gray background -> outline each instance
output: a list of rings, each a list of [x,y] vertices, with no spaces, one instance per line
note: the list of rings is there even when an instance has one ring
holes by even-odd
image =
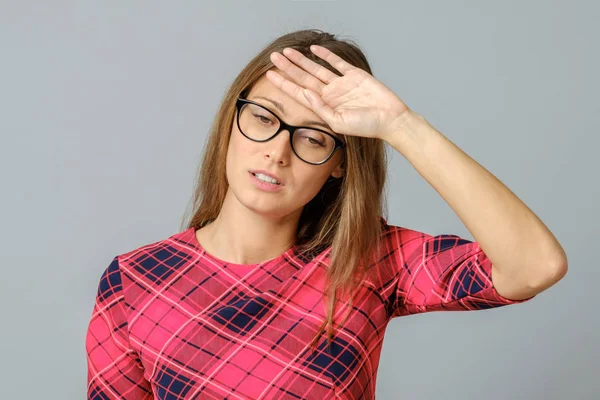
[[[600,276],[597,260],[599,185],[599,6],[591,1],[444,1],[376,3],[336,1],[256,2],[53,2],[1,1],[0,6],[0,111],[2,195],[2,264],[0,352],[0,399],[84,399],[86,367],[84,340],[100,275],[114,256],[178,232],[190,197],[206,134],[224,90],[253,55],[277,36],[301,28],[317,28],[356,39],[366,53],[376,75],[413,109],[505,183],[547,224],[566,250],[570,267],[567,277],[529,303],[476,312],[439,312],[394,319],[386,333],[377,385],[377,399],[591,399],[600,397],[600,342],[598,302],[595,288]],[[451,208],[399,153],[390,148],[389,222],[434,234],[452,233],[473,239]]]

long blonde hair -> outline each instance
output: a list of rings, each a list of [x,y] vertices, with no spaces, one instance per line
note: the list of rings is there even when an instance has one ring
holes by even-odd
[[[330,261],[326,277],[326,289],[323,299],[328,298],[327,317],[311,344],[315,345],[326,326],[328,344],[332,341],[336,295],[349,295],[347,313],[340,327],[348,316],[352,306],[353,292],[363,279],[366,267],[373,259],[373,254],[379,254],[382,223],[381,217],[386,209],[384,193],[386,178],[387,157],[383,140],[345,135],[346,146],[344,157],[344,175],[338,179],[328,180],[317,195],[305,205],[299,221],[296,244],[301,254],[310,258],[331,246]],[[311,52],[309,47],[314,44],[327,48],[354,66],[372,74],[370,66],[364,54],[352,40],[342,40],[329,33],[314,28],[288,33],[278,38],[262,49],[245,67],[227,90],[212,125],[205,149],[192,200],[192,215],[186,227],[198,229],[214,220],[220,212],[228,187],[226,175],[226,158],[230,134],[236,109],[235,102],[238,96],[245,97],[257,80],[268,70],[274,67],[270,59],[270,54],[275,51],[280,52],[286,47],[294,48],[310,59],[337,74],[342,74]]]

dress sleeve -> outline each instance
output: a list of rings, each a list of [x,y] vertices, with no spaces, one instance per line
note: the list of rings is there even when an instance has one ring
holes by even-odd
[[[86,347],[88,372],[87,385],[87,396],[88,400],[105,399],[153,399],[150,383],[144,378],[144,371],[136,352],[131,348],[128,337],[126,305],[124,298],[120,269],[117,255],[101,276],[91,318],[86,335]]]
[[[536,296],[521,300],[514,300],[503,297],[495,289],[492,279],[492,264],[477,242],[471,241],[452,234],[442,234],[435,236],[409,229],[386,224],[384,240],[392,267],[394,288],[391,318],[412,314],[437,311],[468,311],[485,309],[526,302]]]

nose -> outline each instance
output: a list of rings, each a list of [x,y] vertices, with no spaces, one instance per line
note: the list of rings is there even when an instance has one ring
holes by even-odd
[[[270,160],[275,163],[283,164],[284,165],[288,164],[292,153],[290,142],[290,134],[288,130],[284,129],[275,137],[269,141],[264,143],[265,147],[265,158]]]

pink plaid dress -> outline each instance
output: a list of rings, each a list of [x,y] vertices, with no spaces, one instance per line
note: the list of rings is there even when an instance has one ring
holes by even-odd
[[[338,329],[330,348],[323,335],[315,352],[309,345],[327,314],[321,298],[331,247],[310,259],[300,258],[294,246],[276,258],[254,265],[231,264],[208,254],[197,241],[193,227],[164,239],[114,257],[102,275],[86,337],[88,376],[88,399],[364,399],[374,399],[378,366],[386,326],[392,318],[425,312],[480,310],[528,301],[503,298],[495,289],[491,279],[491,262],[477,243],[452,235],[435,236],[388,224],[381,218],[384,228],[385,256],[373,261],[353,303],[353,308],[343,327]],[[347,310],[340,302],[336,307],[336,320],[340,321]]]

